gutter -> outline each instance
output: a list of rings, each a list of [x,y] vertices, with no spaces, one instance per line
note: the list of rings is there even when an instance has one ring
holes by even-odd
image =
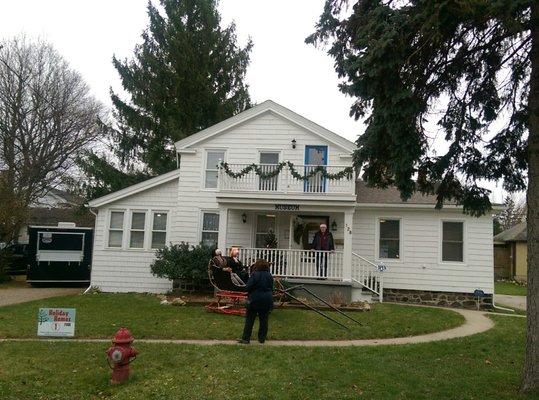
[[[93,211],[92,207],[89,206],[87,202],[85,205],[91,213],[95,216],[97,222],[98,213],[97,215],[97,213]],[[90,279],[90,284],[87,289],[83,292],[83,294],[87,294],[91,289],[92,288],[91,283],[91,277]],[[93,265],[93,259],[94,247],[93,245],[92,247],[92,267]],[[94,234],[94,241],[95,243],[95,232]],[[94,223],[94,227],[95,229],[95,225]],[[92,244],[94,245],[96,243]]]

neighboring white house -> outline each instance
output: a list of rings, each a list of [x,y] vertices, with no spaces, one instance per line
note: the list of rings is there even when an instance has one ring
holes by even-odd
[[[165,292],[171,289],[171,281],[154,277],[149,268],[156,249],[170,242],[209,243],[224,249],[233,246],[241,246],[241,256],[246,264],[259,256],[273,261],[273,274],[339,291],[353,301],[365,288],[387,299],[439,304],[472,305],[474,291],[478,289],[491,296],[493,292],[493,252],[492,217],[488,215],[478,218],[463,215],[461,207],[449,203],[441,210],[434,210],[435,197],[416,194],[408,202],[402,202],[396,189],[381,190],[370,188],[348,173],[355,144],[272,101],[267,101],[176,143],[180,167],[176,170],[92,201],[89,205],[97,210],[91,284],[105,291]],[[336,251],[327,254],[328,280],[317,280],[316,259],[321,256],[305,248],[320,222],[327,223],[335,239]],[[265,173],[280,169],[276,176],[265,179],[252,170],[240,177],[230,176],[254,163]],[[328,175],[343,172],[340,180],[317,173],[307,180],[299,179],[321,164]],[[277,249],[265,249],[268,231],[274,232],[278,241]]]

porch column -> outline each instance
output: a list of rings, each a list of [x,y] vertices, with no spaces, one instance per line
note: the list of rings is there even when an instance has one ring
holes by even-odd
[[[219,211],[219,223],[218,244],[218,248],[226,255],[226,243],[227,229],[228,211],[229,211],[228,207],[221,207]]]
[[[353,229],[353,221],[354,209],[345,211],[344,216],[344,232],[343,255],[343,281],[351,282],[352,274],[352,251]]]

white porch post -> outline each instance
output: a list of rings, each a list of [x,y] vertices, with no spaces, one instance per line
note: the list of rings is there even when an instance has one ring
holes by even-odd
[[[226,243],[227,229],[228,211],[229,211],[228,207],[221,207],[219,211],[219,223],[218,244],[218,248],[226,255]]]
[[[353,209],[345,211],[344,216],[344,228],[343,259],[343,281],[351,282],[352,276],[352,251],[353,229],[353,220],[354,210]]]

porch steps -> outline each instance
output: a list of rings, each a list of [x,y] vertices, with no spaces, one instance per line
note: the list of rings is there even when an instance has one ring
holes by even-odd
[[[368,289],[364,287],[360,284],[356,282],[352,282],[352,289],[351,298],[352,302],[357,301],[361,301],[371,303],[379,301],[379,295]]]

